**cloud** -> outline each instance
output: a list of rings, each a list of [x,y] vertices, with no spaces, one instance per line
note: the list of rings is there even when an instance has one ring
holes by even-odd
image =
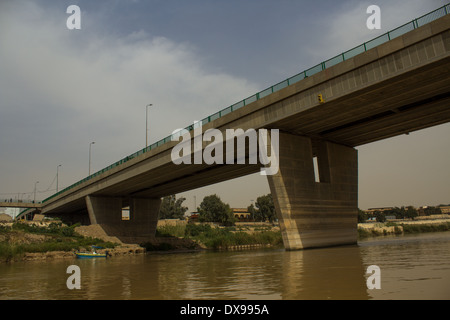
[[[318,20],[314,26],[315,34],[318,38],[312,45],[307,48],[309,55],[316,57],[316,63],[329,59],[400,26],[444,5],[444,1],[438,0],[425,1],[419,0],[398,1],[380,0],[376,1],[366,0],[364,1],[348,1],[342,2],[333,10],[328,12],[325,19]],[[365,12],[370,5],[378,5],[381,11],[381,29],[377,29],[369,30],[366,25],[367,19],[372,15]]]
[[[258,91],[256,87],[247,81],[224,73],[213,73],[203,64],[201,52],[189,43],[176,43],[167,38],[150,35],[143,31],[131,32],[123,37],[107,34],[93,13],[82,13],[82,30],[67,30],[66,24],[67,15],[63,7],[60,12],[52,8],[42,8],[30,2],[8,3],[2,5],[0,63],[0,136],[5,137],[0,140],[2,181],[11,182],[6,190],[28,183],[29,176],[18,181],[17,173],[34,159],[35,179],[51,182],[57,165],[64,160],[63,167],[66,174],[65,184],[73,183],[87,174],[87,152],[90,141],[96,141],[93,151],[93,167],[98,170],[144,147],[145,143],[145,106],[149,103],[155,105],[150,109],[149,124],[150,143],[171,134],[174,129],[187,126]],[[26,175],[32,175],[32,170],[27,170]]]

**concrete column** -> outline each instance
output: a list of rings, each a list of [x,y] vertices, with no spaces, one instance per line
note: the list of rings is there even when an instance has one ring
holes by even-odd
[[[122,198],[116,198],[86,196],[86,202],[90,218],[92,224],[97,224],[101,225],[104,231],[110,236],[115,236],[125,243],[133,243],[139,239],[150,238],[155,236],[157,222],[161,201],[161,199],[129,199],[130,209],[130,216],[129,220],[122,220]]]
[[[107,234],[111,236],[115,236],[121,232],[122,212],[122,198],[105,197],[87,196],[86,199],[86,203],[91,224],[97,224],[101,225],[104,230]]]
[[[130,223],[130,229],[133,231],[128,235],[132,236],[153,237],[155,236],[159,213],[161,202],[161,198],[155,198],[145,199],[135,198],[130,200],[130,221],[125,221]]]
[[[287,250],[291,250],[351,244],[357,243],[358,186],[358,172],[357,151],[352,148],[328,142],[314,142],[309,138],[280,132],[279,151],[279,170],[277,174],[267,177],[280,223],[284,243]],[[315,178],[313,159],[313,155],[317,156],[318,168],[320,179]]]

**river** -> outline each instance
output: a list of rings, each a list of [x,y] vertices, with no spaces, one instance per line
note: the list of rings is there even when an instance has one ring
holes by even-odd
[[[0,300],[28,299],[71,300],[103,299],[111,300],[146,299],[174,300],[195,299],[284,300],[333,299],[384,300],[427,299],[450,300],[450,232],[441,232],[416,235],[386,236],[359,241],[359,245],[298,251],[286,251],[282,248],[239,251],[207,252],[167,254],[151,254],[115,257],[107,259],[57,260],[42,262],[18,262],[0,265]],[[69,265],[78,265],[80,273],[80,289],[68,289],[66,281],[72,275],[66,271]],[[371,265],[378,265],[380,289],[369,289],[366,282],[371,273],[367,273],[367,268]]]

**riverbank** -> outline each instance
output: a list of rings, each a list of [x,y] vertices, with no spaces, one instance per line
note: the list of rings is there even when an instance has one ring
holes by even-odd
[[[425,220],[400,220],[381,223],[376,222],[360,223],[358,225],[358,236],[360,239],[363,238],[375,236],[409,234],[431,232],[450,231],[450,219],[441,219],[429,220],[423,219]]]
[[[80,226],[66,226],[60,223],[50,222],[19,222],[0,224],[0,262],[26,261],[75,258],[75,251],[89,251],[92,245],[99,246],[104,249],[95,250],[100,253],[107,251],[110,256],[133,254],[189,252],[205,250],[241,250],[265,247],[282,246],[282,238],[278,227],[270,224],[244,225],[229,227],[219,227],[206,224],[162,224],[158,227],[156,236],[152,238],[134,239],[125,243],[115,237],[111,237],[106,234],[100,225]]]
[[[208,224],[162,224],[158,226],[156,238],[136,240],[134,244],[124,243],[117,238],[108,236],[99,225],[83,226],[68,226],[53,222],[41,223],[25,222],[0,224],[0,262],[27,261],[42,261],[54,259],[75,259],[75,251],[89,251],[92,245],[103,247],[97,251],[102,253],[107,251],[109,256],[130,255],[150,253],[162,253],[193,252],[203,250],[245,250],[259,248],[283,246],[282,236],[278,226],[270,224],[241,224],[231,227],[220,227]],[[387,235],[396,235],[440,231],[450,231],[450,219],[437,219],[439,220],[407,221],[402,221],[382,223],[358,223],[358,239]]]
[[[224,227],[212,226],[208,224],[163,224],[157,228],[157,238],[159,243],[141,244],[149,251],[158,251],[181,250],[169,242],[179,239],[185,241],[187,250],[190,245],[193,249],[218,250],[245,250],[257,248],[283,246],[283,242],[280,229],[277,225],[267,223],[265,224],[244,223],[231,227]],[[392,221],[381,223],[376,222],[358,223],[358,241],[370,237],[375,237],[387,235],[397,235],[429,232],[450,231],[450,219],[446,217],[441,219],[404,220]]]
[[[4,223],[0,224],[0,262],[29,261],[41,261],[57,259],[70,259],[76,257],[75,252],[78,251],[82,252],[91,251],[91,246],[98,246],[102,248],[96,251],[102,253],[107,251],[109,256],[113,256],[129,254],[138,254],[145,253],[145,249],[138,245],[134,244],[125,244],[118,242],[111,241],[111,239],[88,236],[83,235],[77,232],[77,226],[66,226],[60,223],[50,222],[18,222],[14,223]]]

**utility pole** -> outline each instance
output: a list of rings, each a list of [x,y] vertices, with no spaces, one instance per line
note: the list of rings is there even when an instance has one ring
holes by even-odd
[[[56,183],[56,192],[58,192],[58,179],[59,179],[58,175],[59,175],[58,171],[59,167],[63,166],[62,165],[58,165],[57,168]]]
[[[34,190],[34,199],[33,203],[36,203],[36,186],[39,182],[38,180],[36,183],[35,181]]]
[[[89,146],[89,177],[91,173],[91,148],[92,144],[95,144],[95,142],[91,142]]]

